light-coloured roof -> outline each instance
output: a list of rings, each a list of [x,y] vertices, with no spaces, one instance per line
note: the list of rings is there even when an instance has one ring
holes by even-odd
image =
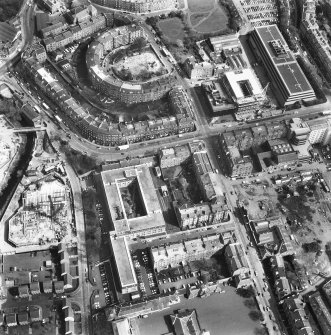
[[[120,237],[115,239],[111,239],[111,243],[114,257],[115,259],[117,270],[122,287],[130,286],[138,283],[137,281],[130,254],[130,253],[126,239],[126,237]]]

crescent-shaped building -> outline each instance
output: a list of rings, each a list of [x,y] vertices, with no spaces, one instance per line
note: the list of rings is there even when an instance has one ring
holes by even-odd
[[[177,0],[93,0],[94,3],[104,6],[116,9],[136,13],[145,13],[163,10],[172,10],[176,9]]]
[[[176,79],[173,75],[168,73],[143,81],[124,81],[111,70],[104,65],[104,60],[110,53],[115,52],[118,48],[132,44],[137,38],[147,38],[143,28],[135,25],[130,26],[123,26],[109,30],[101,35],[90,44],[86,56],[86,62],[89,73],[90,79],[94,88],[113,99],[118,100],[127,104],[145,102],[159,99],[169,92],[176,83]]]

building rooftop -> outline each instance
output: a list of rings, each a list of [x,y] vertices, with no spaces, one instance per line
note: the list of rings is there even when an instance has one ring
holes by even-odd
[[[175,334],[178,335],[196,335],[200,334],[201,331],[200,326],[197,319],[197,315],[196,311],[192,309],[192,310],[181,310],[176,314],[171,315],[171,322],[175,330]]]
[[[113,252],[113,255],[115,259],[117,270],[122,287],[131,286],[129,285],[137,284],[137,281],[130,254],[130,253],[126,239],[126,237],[119,237],[115,239],[111,238],[111,244]]]
[[[229,71],[224,74],[228,81],[233,91],[234,97],[237,101],[240,100],[247,99],[258,96],[262,97],[263,93],[263,89],[255,73],[252,69],[246,68],[248,69],[242,69],[239,71]]]
[[[113,321],[112,322],[112,326],[114,334],[115,335],[127,335],[131,334],[131,328],[129,322],[127,318],[123,319],[121,319]]]
[[[213,169],[208,155],[207,152],[194,152],[192,156],[193,158],[193,162],[195,166],[195,168],[198,174],[201,174],[199,175],[209,172],[213,172]]]
[[[138,166],[122,168],[101,172],[101,176],[107,203],[115,233],[122,234],[138,233],[142,231],[151,229],[154,227],[165,227],[165,223],[160,206],[149,168],[145,165],[138,165]],[[136,189],[139,193],[141,212],[130,216],[130,210],[123,194],[123,189],[127,189],[130,183],[135,183]]]
[[[266,51],[270,59],[279,73],[291,94],[299,93],[312,90],[311,86],[297,62],[294,57],[276,24],[258,27],[255,27],[255,30],[263,44]]]
[[[289,143],[285,140],[279,139],[275,139],[277,140],[269,140],[268,142],[272,151],[278,155],[285,154],[290,152],[294,152],[294,150],[290,143]]]

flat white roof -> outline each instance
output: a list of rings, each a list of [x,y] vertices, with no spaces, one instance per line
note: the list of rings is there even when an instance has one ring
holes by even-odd
[[[37,71],[43,79],[49,83],[54,82],[55,80],[48,71],[44,68],[41,68],[38,70]]]
[[[92,69],[98,77],[99,77],[103,80],[105,80],[107,77],[107,75],[100,69],[98,65],[94,65],[92,68]]]
[[[130,327],[128,319],[122,319],[120,320],[116,320],[112,322],[112,326],[114,333],[114,335],[129,335],[131,334],[130,329]]]
[[[115,239],[111,239],[111,243],[115,260],[118,273],[120,281],[122,288],[128,286],[137,284],[137,280],[133,266],[130,253],[127,242],[125,237],[119,237]]]
[[[123,83],[123,85],[121,86],[123,89],[130,90],[141,90],[141,85],[139,84],[135,84]]]
[[[261,85],[253,70],[251,69],[243,69],[238,72],[233,71],[227,72],[225,74],[237,99],[245,98],[245,97],[240,86],[237,82],[244,81],[249,81],[250,84],[252,89],[253,95],[260,95],[264,92]]]

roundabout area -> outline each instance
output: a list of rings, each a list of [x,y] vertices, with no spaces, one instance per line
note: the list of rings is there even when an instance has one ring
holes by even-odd
[[[111,29],[101,35],[89,45],[86,56],[86,62],[91,82],[94,89],[115,100],[129,104],[151,101],[159,99],[165,96],[176,84],[176,80],[174,75],[168,71],[155,51],[152,46],[147,43],[145,31],[142,27],[132,25]]]

